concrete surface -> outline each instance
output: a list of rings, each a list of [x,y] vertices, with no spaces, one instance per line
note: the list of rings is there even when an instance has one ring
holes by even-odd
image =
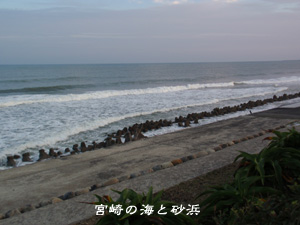
[[[115,176],[126,175],[181,157],[189,155],[203,150],[210,149],[221,144],[257,133],[262,130],[273,128],[293,122],[300,119],[299,108],[286,108],[281,110],[276,109],[264,112],[232,119],[155,137],[110,148],[98,150],[61,159],[50,160],[26,166],[3,171],[0,171],[0,213],[5,213],[9,210],[31,204],[35,204],[61,195],[69,191],[75,191],[104,181]],[[153,185],[155,191],[173,186],[179,183],[222,167],[231,163],[238,153],[237,150],[252,152],[256,152],[262,149],[268,143],[261,140],[270,134],[266,135],[237,144],[212,154],[186,162],[177,166],[145,175],[93,191],[59,203],[50,205],[6,219],[0,220],[0,224],[6,225],[11,224],[58,224],[67,225],[93,216],[95,211],[92,205],[77,203],[81,201],[95,201],[94,194],[111,194],[110,188],[121,190],[126,187],[145,192]]]

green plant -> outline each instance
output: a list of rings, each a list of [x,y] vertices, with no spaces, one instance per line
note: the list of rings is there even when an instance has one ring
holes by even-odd
[[[253,185],[260,180],[260,176],[244,177],[235,177],[235,178],[232,184],[226,184],[222,186],[212,188],[204,192],[197,197],[204,195],[210,195],[199,205],[202,209],[201,213],[197,219],[202,222],[205,221],[207,222],[203,224],[209,223],[205,220],[210,220],[210,218],[214,217],[218,214],[222,215],[222,218],[227,217],[227,221],[233,220],[236,217],[233,211],[229,213],[225,216],[222,212],[225,210],[239,208],[244,206],[249,202],[254,202],[263,197],[274,194],[278,194],[278,191],[270,187],[257,186]]]
[[[200,195],[210,195],[200,204],[202,211],[198,218],[199,223],[208,224],[283,224],[290,224],[291,221],[294,224],[300,224],[299,216],[300,212],[300,190],[299,186],[300,162],[300,134],[294,128],[288,132],[281,132],[275,131],[275,137],[269,137],[265,139],[271,140],[270,144],[258,154],[250,154],[242,151],[236,158],[235,161],[241,158],[240,167],[235,171],[233,183],[218,187],[214,187],[205,192]]]
[[[289,147],[293,148],[300,149],[300,133],[293,127],[292,129],[287,132],[272,131],[277,136],[271,137],[264,138],[267,140],[271,140],[269,147]]]
[[[105,196],[101,197],[96,195],[98,202],[92,203],[98,205],[104,205],[108,207],[105,210],[105,215],[98,221],[97,225],[104,225],[108,224],[119,225],[146,225],[150,224],[167,225],[178,225],[182,224],[186,225],[195,224],[194,220],[189,216],[186,215],[186,211],[184,209],[180,214],[176,215],[171,211],[173,207],[174,203],[161,200],[162,191],[154,196],[152,186],[148,191],[147,195],[143,194],[139,194],[134,191],[130,189],[124,189],[122,192],[113,190],[115,192],[119,194],[119,198],[115,201],[109,196]],[[109,213],[108,208],[115,207],[118,205],[122,209],[118,215],[114,213]],[[146,206],[151,206],[152,213],[148,215],[146,213],[142,213]],[[135,213],[125,210],[129,207],[133,207],[134,211],[136,209]],[[165,214],[157,213],[160,211]]]

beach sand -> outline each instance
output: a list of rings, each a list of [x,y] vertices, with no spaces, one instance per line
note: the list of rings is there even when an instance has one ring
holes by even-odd
[[[230,164],[241,150],[252,153],[259,151],[269,143],[262,139],[273,134],[264,131],[271,129],[287,130],[287,128],[279,128],[300,120],[300,109],[297,104],[292,107],[286,106],[264,112],[222,121],[194,128],[189,128],[181,131],[145,139],[138,141],[81,154],[41,162],[0,172],[0,187],[1,199],[0,214],[4,215],[7,211],[24,207],[30,203],[33,209],[40,204],[45,206],[1,220],[0,224],[48,224],[58,224],[67,225],[95,215],[95,210],[93,206],[80,203],[80,201],[96,201],[94,194],[102,195],[107,194],[112,195],[111,188],[119,190],[128,187],[140,192],[146,192],[151,185],[155,191],[168,188],[182,182]],[[46,203],[54,197],[63,196],[66,192],[68,197],[72,197],[77,190],[85,191],[95,184],[99,186],[103,185],[112,184],[58,203],[46,205]],[[221,145],[226,146],[229,142],[229,146],[219,151],[212,150]],[[175,166],[175,158],[185,162]],[[237,144],[232,145],[232,140],[245,140]],[[139,171],[148,171],[152,168],[151,173],[140,174]],[[198,154],[200,157],[193,159],[192,155]],[[127,179],[130,175],[134,179]],[[261,136],[253,137],[260,134]],[[162,169],[161,165],[166,168]]]

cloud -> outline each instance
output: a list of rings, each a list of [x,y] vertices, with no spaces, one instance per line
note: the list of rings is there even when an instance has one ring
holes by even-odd
[[[155,3],[151,0],[152,5],[157,7],[122,10],[108,10],[80,11],[73,8],[67,8],[63,11],[55,10],[36,10],[30,11],[0,10],[0,45],[1,53],[0,64],[13,63],[102,63],[151,62],[214,61],[300,59],[300,30],[295,28],[299,27],[300,14],[295,11],[280,13],[276,11],[278,3],[263,3],[257,0],[252,2],[240,1],[236,4],[220,4],[212,0],[198,1],[179,1],[180,4],[175,7],[169,7],[173,4],[179,4],[174,0],[161,0]]]
[[[188,0],[153,0],[154,3],[156,3],[170,5],[177,5],[185,3],[188,3]]]
[[[233,3],[237,2],[240,0],[212,0],[216,2],[220,2]]]

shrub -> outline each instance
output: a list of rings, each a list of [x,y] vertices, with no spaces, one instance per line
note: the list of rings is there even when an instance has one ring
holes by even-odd
[[[226,184],[219,187],[214,187],[203,193],[199,196],[210,195],[200,204],[202,211],[198,218],[199,223],[210,224],[300,224],[299,218],[300,212],[300,190],[299,186],[300,162],[300,134],[294,128],[288,132],[282,132],[274,131],[275,137],[269,137],[265,139],[271,140],[270,144],[258,154],[250,154],[242,151],[236,158],[235,161],[242,158],[239,166],[234,175],[234,181],[230,184]]]
[[[105,215],[98,221],[97,225],[104,225],[108,224],[119,225],[150,225],[154,224],[163,225],[190,225],[195,224],[194,220],[189,216],[186,215],[186,211],[184,209],[180,214],[176,215],[171,211],[173,205],[177,205],[174,203],[165,201],[161,201],[162,191],[154,196],[152,186],[148,191],[147,195],[143,194],[139,194],[134,191],[130,189],[125,189],[121,192],[117,191],[113,191],[120,195],[118,199],[115,202],[111,197],[107,196],[99,197],[101,196],[96,195],[98,201],[93,204],[100,205],[106,205],[107,208],[114,207],[118,205],[123,209],[119,215],[109,212],[106,208]],[[141,216],[141,210],[145,209],[145,206],[153,206],[153,212],[151,215],[143,214]],[[131,214],[125,210],[128,206],[132,206],[136,207],[136,213]],[[157,212],[162,208],[161,212],[166,213],[165,215],[162,215]]]

